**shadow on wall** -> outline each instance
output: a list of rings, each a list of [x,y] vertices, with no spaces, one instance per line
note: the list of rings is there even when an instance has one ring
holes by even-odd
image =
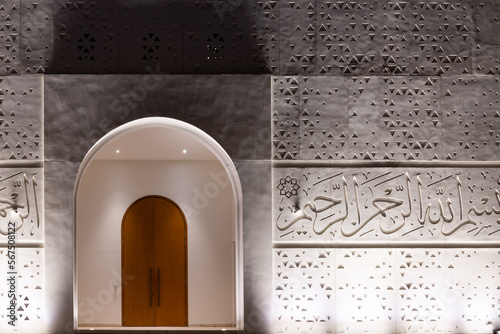
[[[178,0],[160,1],[126,0],[110,0],[69,2],[56,0],[57,6],[54,23],[55,29],[54,33],[55,39],[53,63],[50,67],[54,73],[147,73],[147,68],[156,68],[156,72],[177,74],[190,73],[269,73],[266,62],[254,40],[248,35],[250,20],[247,14],[247,0],[186,1]]]

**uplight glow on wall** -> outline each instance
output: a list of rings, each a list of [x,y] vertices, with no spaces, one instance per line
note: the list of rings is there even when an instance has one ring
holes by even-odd
[[[500,176],[498,169],[479,165],[465,168],[459,166],[435,168],[431,163],[426,167],[321,167],[274,167],[273,172],[273,205],[274,320],[274,333],[489,333],[500,324],[500,253],[497,240],[500,233]]]

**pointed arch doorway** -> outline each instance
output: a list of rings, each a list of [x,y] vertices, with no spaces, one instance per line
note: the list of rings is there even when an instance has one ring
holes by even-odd
[[[140,198],[130,206],[124,216],[122,224],[122,278],[129,276],[135,278],[122,288],[122,325],[128,327],[138,326],[147,327],[163,326],[167,327],[188,326],[187,276],[187,225],[184,215],[178,205],[165,197],[152,195]]]
[[[206,133],[187,123],[163,117],[154,117],[136,120],[118,127],[99,140],[86,155],[81,164],[76,177],[74,195],[74,329],[104,328],[109,331],[125,329],[122,319],[122,288],[127,288],[131,283],[133,275],[122,275],[121,256],[121,225],[125,212],[134,201],[153,194],[167,198],[178,204],[185,216],[188,227],[187,258],[188,270],[187,299],[187,325],[148,325],[142,328],[149,330],[188,330],[193,327],[202,328],[243,330],[243,263],[242,240],[242,194],[240,181],[234,164],[222,147]],[[222,302],[224,307],[206,307]],[[223,284],[218,280],[217,274],[225,280]],[[117,143],[123,144],[118,154]],[[199,161],[189,161],[189,156],[194,157]],[[182,150],[189,143],[186,155]]]

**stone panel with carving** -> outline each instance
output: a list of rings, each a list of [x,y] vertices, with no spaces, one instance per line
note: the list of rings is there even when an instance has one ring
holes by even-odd
[[[299,124],[300,132],[300,160],[326,159],[335,160],[348,159],[347,155],[349,140],[349,122],[347,116],[347,96],[348,92],[347,87],[348,79],[344,77],[301,77],[299,84],[299,94],[300,120]]]
[[[450,1],[410,0],[410,75],[442,75],[463,74],[472,73],[471,50],[472,41],[470,20],[471,10],[468,0]]]
[[[240,0],[230,1],[221,0],[188,2],[178,1],[137,1],[133,0],[79,1],[58,0],[41,2],[24,0],[0,2],[1,38],[4,50],[0,56],[1,74],[30,73],[147,73],[146,67],[160,65],[165,73],[272,73],[276,75],[399,75],[403,74],[420,75],[499,74],[499,52],[497,0],[477,2],[461,0],[455,2],[426,0],[396,1],[383,0],[371,1],[322,1],[317,2]],[[118,55],[118,50],[128,50]]]
[[[42,76],[10,76],[0,77],[0,159],[5,160],[43,160],[43,117],[42,113],[43,103],[43,93]]]
[[[500,34],[497,33],[500,29],[500,19],[498,11],[500,4],[500,0],[490,0],[488,1],[472,1],[472,27],[473,43],[472,47],[473,73],[478,74],[483,74],[496,75],[500,74]]]
[[[319,168],[274,168],[274,191],[273,220],[275,241],[342,242],[376,242],[381,246],[394,242],[424,242],[442,246],[445,242],[496,241],[500,232],[500,172],[498,168],[479,167],[475,168],[398,168]]]
[[[183,6],[181,2],[169,1],[159,1],[155,0],[147,1],[120,0],[120,15],[119,38],[119,49],[127,52],[120,52],[119,67],[121,73],[149,73],[148,68],[154,68],[158,65],[162,72],[183,73],[183,40],[182,36],[183,28],[181,19]]]
[[[330,249],[326,250],[308,249],[273,249],[274,271],[274,312],[275,316],[274,333],[278,334],[311,333],[318,334],[335,333],[335,252]]]
[[[498,317],[500,313],[500,307],[498,302],[500,295],[498,284],[500,280],[500,252],[494,248],[488,249],[446,249],[445,253],[446,281],[445,279],[446,288],[441,295],[440,303],[445,305],[446,321],[446,333],[489,333],[492,327],[497,329],[500,324]]]
[[[389,248],[380,249],[368,248],[274,248],[274,287],[275,333],[488,333],[490,328],[498,326],[499,299],[498,280],[500,253],[497,249]]]
[[[0,248],[0,287],[0,306],[2,310],[0,317],[0,331],[3,333],[39,333],[44,328],[45,322],[45,284],[44,261],[44,253],[43,249],[31,248],[16,248],[14,253],[9,253],[8,248]],[[9,308],[13,299],[15,301],[14,326],[8,323],[11,321]],[[14,259],[14,268],[8,263],[9,259]]]
[[[396,333],[445,333],[446,317],[445,310],[447,306],[442,299],[446,290],[445,275],[446,266],[445,263],[445,249],[394,249],[396,264],[394,268],[396,272],[395,278],[396,310]]]
[[[0,75],[11,74],[16,74],[20,73],[20,65],[21,61],[20,57],[21,41],[20,34],[21,36],[21,7],[20,0],[11,1],[9,0],[1,0],[0,5]]]
[[[280,55],[279,54],[279,5],[278,1],[248,0],[248,35],[249,52],[248,56],[249,72],[256,73],[264,73],[279,74]]]
[[[335,249],[335,270],[336,286],[335,305],[337,321],[336,323],[337,333],[360,333],[364,332],[377,333],[393,333],[395,326],[395,278],[396,274],[395,261],[395,253],[393,249]]]
[[[499,100],[500,88],[499,77],[495,76],[447,76],[442,78],[442,111],[443,133],[443,159],[465,161],[498,160],[500,149],[500,119]]]
[[[21,0],[21,27],[20,36],[22,73],[45,73],[51,71],[51,62],[53,55],[53,27],[54,5],[53,1],[45,1]]]
[[[247,40],[246,3],[242,1],[217,1],[202,0],[182,2],[184,7],[183,15],[184,29],[183,39],[184,57],[184,72],[189,73],[245,73],[247,69]]]
[[[393,74],[397,75],[408,74],[409,67],[410,45],[409,23],[410,15],[410,8],[409,1],[401,1],[379,0],[379,18],[380,64],[381,64],[380,73],[384,75]]]
[[[295,160],[299,158],[300,147],[299,138],[300,133],[299,124],[299,98],[300,98],[298,77],[289,76],[291,77],[273,77],[271,85],[272,97],[271,110],[272,108],[272,153],[273,159]]]
[[[328,1],[322,0],[317,2],[317,67],[317,74],[340,75],[351,75],[355,74],[372,75],[379,72],[379,62],[378,41],[379,29],[377,20],[378,8],[378,1]]]
[[[380,152],[382,159],[397,160],[440,160],[442,123],[440,99],[441,95],[440,88],[441,81],[439,77],[399,77],[382,77],[380,84],[381,113],[380,124],[380,139],[381,143]]]
[[[86,1],[77,1],[55,0],[56,9],[54,30],[54,72],[59,73],[116,73],[118,69],[118,12],[119,5],[118,0],[111,0],[103,2],[84,0]]]
[[[280,11],[280,24],[279,28],[280,42],[280,75],[295,74],[312,74],[316,73],[316,66],[317,62],[316,57],[316,14],[315,1],[279,1]]]
[[[356,160],[376,160],[380,159],[379,155],[380,149],[379,137],[380,135],[379,108],[380,102],[378,97],[379,93],[380,77],[351,77],[348,81],[348,97],[349,133],[349,159]]]
[[[0,243],[6,244],[8,240],[9,227],[15,226],[17,242],[43,242],[44,236],[43,183],[43,172],[42,168],[0,168]]]

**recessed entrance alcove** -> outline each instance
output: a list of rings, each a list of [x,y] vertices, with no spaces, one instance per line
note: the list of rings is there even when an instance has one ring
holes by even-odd
[[[187,123],[168,118],[153,117],[136,120],[116,128],[98,141],[85,156],[78,172],[74,190],[74,325],[76,330],[198,330],[243,330],[242,239],[242,195],[240,181],[231,159],[220,145],[206,133]],[[152,224],[156,225],[149,234],[172,233],[160,220],[149,224],[151,214],[146,212],[151,207],[147,203],[141,207],[133,205],[146,198],[156,198],[159,203],[165,203],[175,208],[186,236],[180,236],[180,248],[185,254],[185,264],[175,267],[164,263],[160,266],[151,257],[160,258],[168,247],[157,242],[156,250],[137,250],[134,261],[151,263],[144,274],[131,275],[123,271],[124,228],[126,214],[132,212],[136,221],[135,230],[127,233],[135,238]],[[185,267],[185,291],[180,298],[185,298],[185,321],[180,320],[171,325],[167,322],[158,320],[160,307],[167,307],[170,300],[165,297],[171,286],[164,282],[166,277],[173,274]],[[125,310],[135,298],[141,299],[141,303],[154,308],[157,320],[133,325],[125,319]],[[123,298],[125,290],[133,286],[145,291],[143,295]],[[136,285],[141,275],[143,283]],[[130,256],[131,248],[126,248]]]

